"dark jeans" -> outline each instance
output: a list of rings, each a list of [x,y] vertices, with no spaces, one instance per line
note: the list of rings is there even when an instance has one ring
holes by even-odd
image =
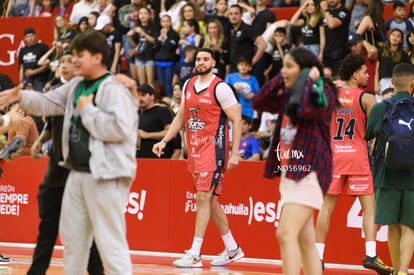
[[[172,80],[173,76],[174,66],[163,67],[157,66],[156,65],[157,72],[157,76],[158,80],[164,83],[167,96],[170,97],[172,97]]]
[[[39,232],[33,257],[31,266],[27,273],[29,275],[44,275],[48,269],[52,255],[54,246],[57,238],[59,225],[60,213],[64,187],[51,188],[51,187],[40,186],[38,196],[39,215],[41,220],[39,226]],[[90,253],[88,268],[89,275],[104,275],[104,269],[95,242],[93,242]]]

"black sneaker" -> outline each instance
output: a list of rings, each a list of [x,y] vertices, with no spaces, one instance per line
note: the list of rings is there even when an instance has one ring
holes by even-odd
[[[10,264],[9,263],[11,262],[11,259],[7,257],[0,254],[0,265]]]
[[[382,260],[377,256],[372,257],[366,256],[363,262],[363,267],[376,271],[378,274],[383,275],[389,275],[393,274],[393,268],[384,264]]]

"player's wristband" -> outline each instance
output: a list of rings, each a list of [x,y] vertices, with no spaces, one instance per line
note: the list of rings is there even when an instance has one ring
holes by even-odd
[[[165,143],[166,145],[168,142],[164,137],[161,141]]]
[[[2,117],[3,121],[3,125],[1,126],[5,127],[9,126],[11,121],[10,117],[8,116],[10,115],[5,114],[7,115],[3,115]]]

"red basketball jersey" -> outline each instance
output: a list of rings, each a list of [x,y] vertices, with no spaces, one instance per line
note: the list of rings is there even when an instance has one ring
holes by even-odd
[[[200,91],[196,91],[194,85],[199,76],[195,76],[189,80],[185,93],[185,127],[188,149],[188,170],[193,173],[207,172],[216,170],[217,164],[221,166],[225,165],[228,154],[228,128],[227,117],[217,101],[215,94],[217,85],[224,80],[215,76],[208,88]]]
[[[366,116],[361,105],[361,97],[363,90],[359,88],[345,89],[347,88],[339,88],[338,99],[341,106],[337,107],[331,122],[331,145],[333,156],[333,174],[338,175],[365,175],[369,173],[370,169],[367,143],[364,139],[366,123]]]

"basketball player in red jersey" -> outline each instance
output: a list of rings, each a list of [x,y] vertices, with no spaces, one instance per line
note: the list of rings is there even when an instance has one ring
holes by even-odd
[[[341,63],[339,74],[342,80],[345,80],[345,86],[339,89],[338,99],[340,104],[331,120],[331,145],[333,157],[333,180],[325,197],[323,205],[319,213],[316,226],[316,245],[322,260],[325,243],[328,232],[331,215],[336,205],[339,196],[346,187],[348,195],[358,196],[363,212],[363,218],[362,225],[366,240],[365,246],[366,254],[363,264],[364,268],[372,269],[381,274],[392,274],[392,268],[384,264],[376,254],[376,235],[377,227],[374,223],[375,201],[373,191],[373,183],[367,143],[364,139],[366,120],[372,107],[376,102],[375,97],[363,91],[367,84],[369,75],[365,62],[365,58],[357,54],[349,54]]]
[[[213,74],[212,69],[215,65],[214,55],[210,49],[202,48],[197,51],[195,65],[197,75],[186,81],[184,85],[182,97],[184,101],[166,134],[162,141],[154,145],[153,150],[154,154],[160,156],[166,144],[170,140],[185,126],[188,154],[188,170],[192,173],[195,183],[197,212],[196,216],[195,233],[192,246],[183,257],[173,262],[176,267],[202,267],[200,250],[208,223],[211,217],[223,239],[226,249],[210,264],[216,266],[222,266],[241,259],[245,255],[234,239],[229,228],[227,217],[218,200],[222,190],[223,173],[225,169],[230,170],[238,165],[238,151],[241,135],[241,108],[231,88],[224,81]],[[233,136],[231,154],[229,158],[228,118],[233,124]]]

